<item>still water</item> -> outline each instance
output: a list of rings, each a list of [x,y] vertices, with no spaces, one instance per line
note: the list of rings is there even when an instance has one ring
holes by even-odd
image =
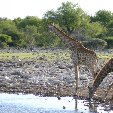
[[[89,102],[85,100],[80,100],[74,101],[76,100],[72,98],[74,97],[62,97],[59,99],[56,97],[41,97],[30,94],[28,95],[18,94],[9,94],[1,93],[0,96],[0,113],[108,113],[106,110],[105,112],[104,108],[101,104],[95,107],[95,109],[93,105],[90,105],[89,107]],[[113,111],[109,111],[109,113],[111,113],[113,113]]]

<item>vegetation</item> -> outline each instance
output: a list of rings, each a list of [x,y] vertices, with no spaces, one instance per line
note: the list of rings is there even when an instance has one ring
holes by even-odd
[[[41,52],[10,52],[12,53],[8,52],[1,52],[0,55],[0,60],[5,61],[12,60],[10,61],[14,60],[12,61],[19,60],[30,60],[45,61],[49,61],[47,62],[51,61],[50,62],[58,59],[63,60],[68,60],[69,62],[70,58],[70,53],[66,51],[50,51],[46,52],[42,50],[39,51]]]
[[[106,47],[107,48],[113,48],[113,13],[109,11],[103,10],[99,10],[94,16],[90,16],[82,10],[79,6],[74,4],[70,2],[65,2],[67,3],[62,3],[62,4],[58,9],[54,11],[54,10],[47,11],[42,19],[32,16],[28,16],[22,19],[21,18],[17,18],[13,20],[12,20],[5,18],[0,18],[0,48],[15,47],[19,48],[24,47],[24,48],[43,47],[63,47],[63,44],[59,38],[52,33],[49,32],[48,28],[48,24],[52,22],[53,23],[54,23],[66,32],[66,33],[74,38],[76,38],[81,41],[85,44],[85,46],[90,48],[93,49],[102,49]]]
[[[70,57],[71,54],[66,50],[60,51],[61,50],[57,51],[51,51],[45,52],[44,50],[40,50],[40,52],[1,52],[0,55],[0,61],[13,61],[18,60],[16,61],[30,60],[39,61],[37,62],[42,61],[40,62],[47,61],[47,62],[56,61],[58,58],[58,60],[60,59],[61,61],[64,60],[70,61],[71,60]],[[98,59],[99,58],[107,60],[111,58],[113,58],[113,54],[107,53],[99,53],[97,52]]]
[[[103,39],[107,42],[108,46],[108,48],[109,48],[113,49],[113,37],[104,37]]]

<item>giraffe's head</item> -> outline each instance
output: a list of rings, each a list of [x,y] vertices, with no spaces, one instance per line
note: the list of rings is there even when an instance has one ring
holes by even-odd
[[[50,23],[48,26],[48,27],[50,30],[51,31],[52,31],[54,27],[54,23]]]

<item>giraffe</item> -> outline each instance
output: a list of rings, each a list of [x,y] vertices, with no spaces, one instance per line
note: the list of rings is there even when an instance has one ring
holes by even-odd
[[[96,70],[95,66],[96,67],[97,60],[97,56],[95,52],[91,50],[84,47],[77,39],[73,39],[73,38],[69,36],[61,30],[54,25],[53,24],[49,24],[49,26],[48,26],[50,30],[56,34],[66,45],[71,50],[72,54],[71,56],[73,64],[74,64],[75,68],[75,72],[76,88],[76,92],[77,90],[78,84],[79,68],[80,65],[84,65],[88,67],[88,68],[91,72],[93,76],[96,74],[94,74]]]
[[[89,93],[91,93],[90,96],[91,98],[93,96],[94,92],[96,92],[97,89],[103,80],[108,74],[108,73],[113,72],[113,58],[111,58],[102,68],[97,74],[93,83],[92,87],[92,91]]]

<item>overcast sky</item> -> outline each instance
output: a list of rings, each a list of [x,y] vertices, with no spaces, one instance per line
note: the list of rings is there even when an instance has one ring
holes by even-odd
[[[23,18],[27,16],[36,16],[40,18],[42,17],[44,13],[45,13],[49,10],[53,9],[55,10],[59,7],[60,7],[62,2],[70,1],[71,2],[74,4],[77,4],[78,3],[81,8],[88,14],[90,15],[94,15],[98,10],[102,10],[103,9],[113,12],[113,0],[0,0],[0,17],[6,17],[12,19],[19,17]]]

